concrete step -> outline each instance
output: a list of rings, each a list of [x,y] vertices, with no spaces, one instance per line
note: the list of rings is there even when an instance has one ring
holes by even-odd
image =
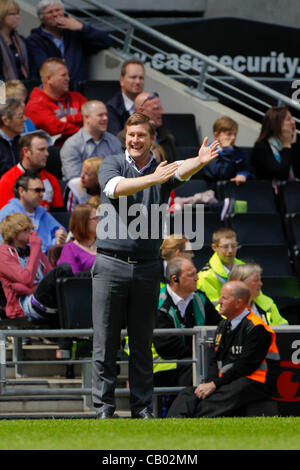
[[[42,412],[46,413],[57,412],[82,412],[84,411],[82,398],[77,396],[53,396],[49,397],[41,396],[29,396],[25,397],[0,397],[0,413],[23,413]]]

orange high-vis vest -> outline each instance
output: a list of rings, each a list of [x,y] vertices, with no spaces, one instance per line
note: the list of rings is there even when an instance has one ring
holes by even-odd
[[[274,331],[258,316],[251,311],[245,318],[249,320],[254,326],[259,325],[263,325],[266,330],[271,334],[271,342],[267,353],[265,358],[260,365],[254,372],[247,376],[250,379],[263,383],[265,383],[268,370],[267,359],[277,360],[281,359],[279,353],[276,343],[276,335]],[[233,366],[234,362],[229,362],[224,365],[222,361],[218,361],[218,373],[220,377],[228,370]],[[236,345],[233,347],[237,348],[241,347],[240,345]],[[218,350],[218,346],[214,349]]]

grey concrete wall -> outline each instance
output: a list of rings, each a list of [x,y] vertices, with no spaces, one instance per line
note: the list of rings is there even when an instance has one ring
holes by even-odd
[[[215,101],[207,101],[196,98],[187,92],[187,87],[155,70],[146,68],[146,72],[145,91],[155,91],[159,93],[165,113],[191,113],[195,115],[198,133],[201,140],[206,136],[213,138],[212,127],[215,120],[224,115],[228,115],[237,121],[239,125],[239,129],[237,145],[244,146],[252,146],[258,135],[260,126],[254,121],[230,109]],[[123,60],[113,54],[109,51],[105,51],[91,58],[89,72],[90,79],[119,80],[120,74],[120,68]]]
[[[32,28],[39,26],[40,23],[36,15],[36,11],[34,5],[30,4],[26,1],[21,0],[17,0],[18,5],[20,6],[21,14],[21,18],[19,23],[18,32],[26,38],[29,34]]]
[[[228,0],[224,1],[218,0],[207,0],[206,5],[206,10],[204,14],[204,18],[223,17],[235,17],[258,21],[259,21],[299,28],[300,22],[300,15],[299,0],[285,0],[284,2],[281,0],[250,0],[246,1],[242,0]]]

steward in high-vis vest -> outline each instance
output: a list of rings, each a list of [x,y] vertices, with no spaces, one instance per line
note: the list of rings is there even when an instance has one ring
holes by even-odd
[[[207,265],[204,266],[200,272],[198,272],[198,276],[197,287],[204,292],[212,303],[217,307],[218,299],[219,299],[222,286],[228,281],[229,274],[229,270],[225,268],[225,267],[216,251],[209,260]],[[259,313],[269,325],[273,326],[283,324],[288,324],[287,320],[282,317],[273,299],[265,295],[262,293],[254,300],[254,302]],[[234,258],[233,264],[237,265],[246,264],[241,259]]]
[[[188,387],[179,394],[173,403],[168,413],[168,417],[204,417],[233,416],[248,404],[270,399],[274,390],[279,371],[280,361],[279,352],[276,343],[276,333],[263,320],[252,312],[247,306],[248,298],[242,293],[248,288],[239,281],[232,281],[223,286],[220,301],[221,305],[220,314],[227,316],[218,325],[215,338],[213,356],[211,360],[209,375],[207,381],[196,387]],[[238,286],[240,291],[236,290],[233,295],[233,286]],[[234,311],[236,313],[231,316],[227,314]]]

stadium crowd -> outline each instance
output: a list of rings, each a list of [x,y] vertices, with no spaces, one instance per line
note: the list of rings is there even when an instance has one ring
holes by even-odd
[[[175,210],[169,199],[173,192],[197,173],[212,191],[218,181],[230,181],[239,186],[250,180],[269,180],[274,182],[298,179],[300,174],[295,121],[287,107],[269,108],[263,119],[260,133],[249,156],[236,145],[239,124],[229,116],[222,116],[212,124],[213,143],[205,138],[197,156],[181,159],[172,130],[165,124],[162,98],[156,92],[144,90],[146,68],[140,61],[131,58],[123,63],[120,76],[120,90],[105,103],[100,99],[89,100],[81,93],[79,85],[86,77],[85,57],[112,45],[109,35],[66,14],[60,0],[43,0],[38,3],[37,12],[41,25],[24,38],[17,33],[21,10],[14,0],[0,0],[0,77],[6,84],[7,102],[0,105],[0,251],[0,279],[2,287],[2,316],[10,319],[26,317],[33,321],[57,319],[57,305],[55,297],[55,282],[58,276],[87,275],[93,277],[94,306],[93,399],[99,419],[115,417],[114,391],[116,376],[116,360],[121,328],[128,327],[125,349],[129,357],[132,418],[151,418],[152,382],[157,386],[181,386],[189,388],[172,403],[169,416],[217,416],[212,408],[224,413],[236,412],[226,405],[239,392],[243,406],[255,398],[261,400],[271,395],[274,385],[273,376],[269,387],[262,387],[268,371],[274,371],[278,353],[272,326],[288,324],[274,300],[262,292],[262,269],[256,261],[249,263],[237,258],[239,241],[234,230],[223,226],[224,212],[211,241],[212,255],[202,267],[196,266],[191,242],[184,234],[168,235],[160,246],[156,240],[130,242],[122,237],[108,241],[98,233],[101,229],[101,205],[110,205],[116,212],[125,196],[131,205],[142,202],[146,207],[169,201],[169,212]],[[189,328],[203,325],[217,325],[219,337],[215,347],[217,360],[223,363],[223,372],[215,370],[210,382],[192,389],[192,366],[171,363],[153,364],[153,359],[174,360],[192,359],[192,338],[172,335],[152,338],[153,328]],[[65,227],[54,217],[60,212],[70,212],[70,225]],[[225,199],[219,207],[232,212],[234,206]],[[239,353],[226,356],[229,346],[238,348]],[[54,157],[59,171],[48,171]],[[32,89],[26,88],[33,79],[38,83]],[[224,337],[230,320],[231,333]],[[265,374],[258,370],[263,362]],[[200,405],[208,395],[213,398]]]

